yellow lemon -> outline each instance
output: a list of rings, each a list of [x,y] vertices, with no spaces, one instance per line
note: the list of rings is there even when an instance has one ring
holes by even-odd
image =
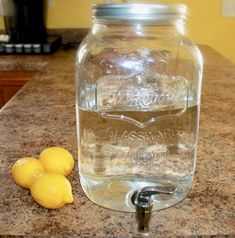
[[[26,157],[16,161],[11,170],[13,179],[14,179],[15,183],[22,187],[27,188],[29,188],[30,184],[35,176],[39,173],[44,172],[45,170],[39,160],[33,157]]]
[[[62,174],[66,176],[71,172],[74,166],[74,162],[73,157],[69,151],[63,148],[59,147],[50,147],[41,152],[40,156],[39,154],[39,159],[43,165],[46,171],[54,172]]]
[[[71,185],[68,179],[64,176],[60,174],[51,172],[46,172],[44,173],[38,174],[35,178],[30,187],[31,194],[33,198],[37,203],[46,208],[53,209],[59,208],[64,206],[65,204],[73,202],[73,198]]]

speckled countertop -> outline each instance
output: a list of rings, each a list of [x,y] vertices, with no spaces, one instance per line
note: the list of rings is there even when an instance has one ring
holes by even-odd
[[[38,156],[40,152],[47,147],[56,145],[65,147],[71,151],[76,159],[76,134],[74,96],[74,63],[75,51],[59,51],[49,56],[22,56],[18,57],[10,56],[0,56],[0,70],[33,70],[38,69],[39,73],[20,90],[18,94],[0,111],[0,236],[61,237],[141,237],[136,228],[134,214],[117,212],[102,208],[89,201],[83,192],[79,184],[77,167],[69,177],[72,184],[75,201],[73,205],[68,205],[61,209],[55,210],[50,210],[42,208],[33,201],[28,190],[16,186],[12,180],[10,174],[11,167],[16,160],[24,156]],[[151,224],[151,237],[184,236],[222,236],[235,237],[235,156],[234,151],[235,131],[234,126],[235,106],[235,65],[208,47],[201,47],[205,62],[202,98],[200,136],[198,150],[198,155],[195,180],[188,196],[183,202],[173,207],[154,214]]]

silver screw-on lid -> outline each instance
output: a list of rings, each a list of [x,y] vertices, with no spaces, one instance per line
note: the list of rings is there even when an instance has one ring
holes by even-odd
[[[97,5],[93,5],[92,11],[94,19],[125,20],[161,20],[159,21],[170,19],[185,19],[186,17],[187,9],[185,5],[181,4],[99,4]]]

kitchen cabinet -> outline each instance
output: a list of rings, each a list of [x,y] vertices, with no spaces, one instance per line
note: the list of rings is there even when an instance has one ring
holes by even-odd
[[[23,85],[35,75],[36,71],[1,71],[0,74],[0,108],[4,106],[22,87]]]

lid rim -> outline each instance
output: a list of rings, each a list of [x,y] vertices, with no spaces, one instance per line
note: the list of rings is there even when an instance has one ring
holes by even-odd
[[[112,19],[119,20],[117,19],[124,20],[161,20],[167,18],[165,17],[172,18],[186,19],[187,9],[186,5],[182,4],[145,4],[137,3],[133,4],[128,3],[124,4],[98,4],[92,6],[92,14],[94,19]]]

